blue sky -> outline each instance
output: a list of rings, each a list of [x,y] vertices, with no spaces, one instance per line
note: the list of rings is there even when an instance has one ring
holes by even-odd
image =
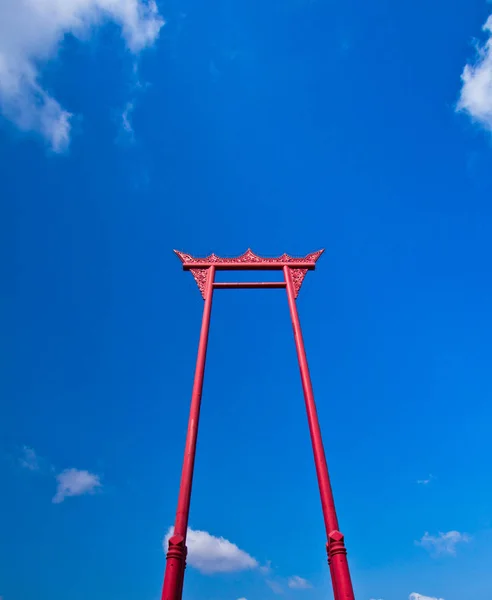
[[[345,534],[357,600],[491,600],[492,488],[490,469],[492,286],[490,282],[492,165],[492,7],[483,0],[388,1],[260,0],[213,1],[177,0],[147,4],[142,0],[0,0],[0,261],[2,356],[0,432],[0,597],[4,600],[159,600],[164,567],[163,539],[173,523],[203,300],[190,274],[183,273],[173,247],[197,255],[238,255],[248,247],[265,256],[302,255],[326,247],[316,271],[307,275],[298,302],[341,527]],[[191,514],[190,559],[184,600],[324,600],[332,598],[324,547],[325,537],[286,299],[282,290],[217,292],[214,302]]]

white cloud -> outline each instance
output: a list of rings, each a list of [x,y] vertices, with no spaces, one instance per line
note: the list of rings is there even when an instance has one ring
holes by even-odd
[[[189,528],[187,534],[187,546],[188,550],[187,563],[201,572],[205,574],[232,572],[258,568],[258,562],[246,552],[242,550],[236,545],[222,537],[216,537],[205,531],[195,530]],[[168,540],[173,534],[173,527],[171,527],[166,536],[164,542],[164,550],[167,551]]]
[[[52,500],[53,503],[62,503],[66,497],[77,496],[88,494],[93,494],[96,490],[102,486],[99,476],[84,470],[67,469],[57,475],[58,487],[55,495]]]
[[[312,587],[312,585],[305,579],[301,577],[296,575],[297,576],[292,576],[288,578],[287,583],[288,587],[294,589],[308,589]]]
[[[439,532],[437,536],[432,536],[427,531],[424,535],[416,544],[423,547],[433,554],[438,555],[456,555],[456,546],[460,543],[464,543],[469,542],[471,538],[465,533],[461,533],[457,531],[450,531],[446,533]]]
[[[267,560],[265,564],[265,565],[260,566],[259,569],[262,574],[268,575],[272,570],[271,564],[271,560]]]
[[[26,446],[23,446],[22,450],[22,454],[19,460],[21,466],[29,470],[34,471],[39,471],[40,467],[38,458],[34,449]]]
[[[133,127],[131,121],[131,115],[134,109],[134,102],[128,102],[125,107],[121,116],[121,124],[123,131],[127,134],[133,139],[134,133]]]
[[[472,119],[476,121],[486,128],[492,131],[492,15],[490,15],[482,29],[487,33],[488,37],[487,41],[482,45],[477,47],[478,56],[475,64],[467,64],[464,69],[461,77],[462,81],[462,86],[459,101],[456,109],[468,113]]]
[[[248,600],[245,598],[240,598],[237,600]]]
[[[432,474],[429,474],[428,478],[424,479],[417,480],[417,484],[422,485],[428,485],[434,478]]]
[[[136,54],[154,43],[164,22],[160,16],[154,0],[0,0],[0,112],[20,129],[26,131],[35,131],[44,137],[55,152],[62,152],[69,145],[72,114],[64,108],[41,84],[42,66],[49,60],[55,58],[65,36],[70,34],[81,40],[87,40],[94,29],[106,22],[112,21],[120,26],[124,40],[131,53]]]
[[[415,593],[411,593],[409,596],[409,600],[445,600],[442,598],[431,597],[420,595],[422,594]]]
[[[284,590],[281,584],[276,581],[267,578],[266,583],[271,590],[276,594],[283,594]]]

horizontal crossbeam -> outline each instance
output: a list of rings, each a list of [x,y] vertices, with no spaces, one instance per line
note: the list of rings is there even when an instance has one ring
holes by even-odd
[[[281,289],[286,288],[286,282],[216,282],[212,285],[214,289]]]
[[[183,263],[183,270],[202,269],[207,269],[213,265],[217,271],[220,270],[283,270],[284,267],[288,267],[292,269],[298,269],[315,270],[315,262],[300,261],[298,262],[244,262],[240,263],[234,262],[222,262],[218,263],[204,262],[197,262]]]

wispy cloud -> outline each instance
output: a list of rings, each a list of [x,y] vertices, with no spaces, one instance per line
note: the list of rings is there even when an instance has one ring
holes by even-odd
[[[259,567],[260,572],[264,574],[265,575],[267,575],[272,571],[271,562],[269,559],[265,564]]]
[[[306,579],[297,575],[290,576],[286,578],[276,576],[271,567],[265,574],[269,575],[265,580],[266,585],[270,588],[272,592],[278,595],[284,594],[287,588],[295,590],[305,590],[313,587],[311,583]]]
[[[431,474],[429,474],[429,476],[427,478],[418,480],[417,481],[416,483],[420,485],[428,485],[434,478],[435,477]]]
[[[57,474],[55,467],[48,462],[45,458],[40,457],[32,447],[27,446],[23,446],[21,454],[17,460],[21,467],[32,472],[36,472],[44,476],[55,477],[57,484],[57,491],[51,502],[57,504],[63,502],[66,497],[88,494],[93,494],[103,486],[98,475],[85,470],[79,470],[75,468],[66,469]]]
[[[58,483],[57,491],[51,502],[57,504],[63,502],[65,498],[69,497],[95,493],[102,485],[99,476],[84,470],[80,470],[74,468],[65,470],[56,476]]]
[[[259,568],[257,560],[241,549],[235,544],[222,537],[217,537],[205,531],[195,530],[189,528],[187,534],[187,546],[188,550],[187,563],[192,567],[207,575],[217,573],[233,572]],[[164,550],[167,551],[168,542],[175,528],[171,527],[165,537],[164,542]]]
[[[39,471],[40,467],[39,460],[36,453],[33,448],[27,446],[23,446],[22,451],[21,457],[19,458],[19,462],[22,467],[32,471]]]
[[[279,595],[284,593],[284,589],[282,585],[277,581],[270,579],[268,579],[264,582],[266,582],[267,586],[271,589],[273,593]]]
[[[311,583],[305,579],[299,576],[295,575],[288,578],[287,583],[288,587],[292,589],[308,589],[312,587]]]
[[[424,596],[420,594],[416,593],[411,593],[409,596],[409,600],[444,600],[443,598],[439,598],[435,597]]]
[[[135,107],[134,102],[127,102],[127,103],[121,115],[121,127],[125,135],[132,141],[134,140],[134,131],[131,120],[131,116],[133,111]]]
[[[427,531],[424,535],[416,544],[426,549],[432,554],[437,556],[444,555],[455,555],[457,545],[461,543],[467,543],[472,539],[468,534],[455,531],[450,531],[445,533],[439,532],[436,536],[432,536]]]
[[[39,455],[39,453],[31,446],[24,445],[15,456],[16,463],[22,468],[28,471],[35,472],[41,475],[48,475],[52,476],[55,472],[55,468],[49,462],[45,457]]]
[[[154,43],[164,22],[160,17],[155,0],[1,0],[0,5],[0,112],[23,131],[33,131],[43,136],[55,152],[62,152],[67,148],[70,140],[72,114],[59,103],[42,84],[42,66],[55,57],[66,35],[71,35],[81,40],[88,40],[95,29],[107,22],[113,22],[120,26],[123,38],[129,51],[135,56],[142,50]]]
[[[484,24],[483,29],[487,36],[487,40],[481,45],[477,43],[477,54],[476,61],[465,66],[461,76],[462,82],[462,86],[459,99],[456,110],[465,112],[475,121],[479,123],[488,130],[492,131],[492,14]]]

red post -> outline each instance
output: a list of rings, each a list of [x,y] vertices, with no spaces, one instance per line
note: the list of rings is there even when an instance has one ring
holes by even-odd
[[[195,458],[202,391],[210,322],[215,271],[215,266],[208,266],[204,294],[205,300],[196,366],[184,456],[177,509],[173,535],[169,541],[165,574],[161,600],[181,600],[186,562],[186,541]]]
[[[310,375],[296,303],[296,296],[291,269],[287,266],[283,267],[286,285],[288,301],[293,328],[309,427],[320,494],[325,527],[328,540],[327,551],[335,600],[354,600],[354,596],[347,559],[343,535],[338,531],[338,522],[322,439]]]
[[[261,257],[248,249],[244,254],[233,258],[225,258],[212,254],[204,258],[197,258],[175,250],[183,265],[183,269],[191,272],[205,301],[204,311],[193,390],[184,461],[174,531],[169,543],[163,591],[161,600],[181,600],[186,562],[186,539],[201,398],[213,292],[214,289],[265,289],[286,288],[300,370],[324,519],[327,538],[327,549],[335,600],[354,600],[354,596],[345,549],[344,538],[338,529],[338,523],[321,435],[296,303],[298,293],[307,272],[313,270],[323,250],[311,253],[302,258],[296,258],[287,254],[274,258]],[[215,270],[284,270],[284,282],[252,282],[214,283]]]

